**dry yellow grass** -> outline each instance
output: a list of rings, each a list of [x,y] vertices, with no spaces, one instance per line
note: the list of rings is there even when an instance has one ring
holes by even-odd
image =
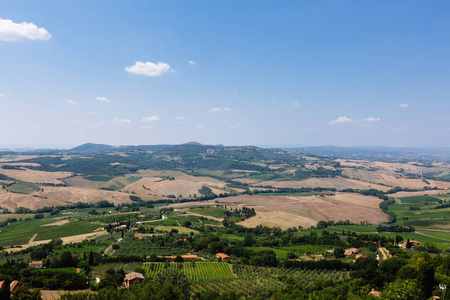
[[[378,224],[387,221],[387,216],[377,207],[381,200],[375,197],[356,194],[342,193],[338,193],[334,196],[328,196],[324,197],[318,196],[303,197],[295,196],[252,196],[246,195],[220,199],[221,202],[230,203],[239,203],[236,207],[254,207],[258,215],[242,222],[240,224],[247,226],[255,226],[260,224],[264,225],[279,226],[283,228],[300,226],[307,227],[314,225],[321,220],[332,220],[336,221],[343,220],[348,220],[357,224],[363,221],[373,224]]]
[[[102,200],[106,200],[115,204],[116,205],[120,203],[130,203],[129,195],[124,193],[110,191],[90,189],[85,189],[69,187],[43,187],[44,191],[42,192],[37,192],[27,195],[7,192],[3,190],[0,190],[0,206],[7,208],[12,211],[18,206],[33,209],[32,210],[46,206],[50,206],[67,205],[67,203],[74,203],[78,202],[89,203],[95,203]]]
[[[214,193],[223,193],[225,189],[226,185],[224,182],[207,177],[196,177],[183,174],[183,175],[175,177],[175,180],[164,180],[161,178],[144,178],[127,186],[125,190],[133,191],[137,194],[144,194],[171,195],[180,196],[186,197],[195,195],[200,196],[198,190],[205,186],[211,188]],[[144,184],[146,189],[142,188]]]
[[[15,178],[22,181],[33,183],[46,183],[59,184],[64,183],[60,179],[68,177],[73,174],[69,172],[51,172],[39,171],[27,169],[22,170],[8,169],[0,169],[0,173],[10,177]]]
[[[385,190],[390,189],[383,186],[362,181],[340,178],[310,178],[305,180],[299,181],[267,181],[259,182],[254,185],[268,185],[272,186],[276,188],[286,187],[295,188],[300,188],[304,187],[309,188],[314,188],[318,187],[327,188],[345,189],[349,188],[358,189],[368,189],[372,188],[376,189]]]

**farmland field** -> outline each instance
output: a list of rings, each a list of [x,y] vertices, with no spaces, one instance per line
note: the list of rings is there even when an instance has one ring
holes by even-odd
[[[203,215],[207,216],[211,216],[217,218],[223,218],[224,214],[227,210],[222,208],[216,207],[202,207],[200,208],[191,208],[190,211],[194,213]]]
[[[172,262],[170,263],[145,263],[143,267],[145,271],[145,277],[153,277],[155,276],[166,268],[174,269],[178,269],[182,271],[189,279],[194,281],[216,279],[229,278],[233,278],[234,276],[231,270],[231,265],[226,263],[204,262],[192,262],[178,263]]]
[[[15,183],[14,185],[8,186],[7,191],[15,193],[28,194],[39,191],[39,187],[37,184],[27,183]]]
[[[83,234],[92,232],[102,226],[98,224],[94,224],[86,221],[75,221],[59,226],[43,226],[51,223],[55,221],[48,220],[29,220],[11,223],[10,225],[3,228],[0,235],[0,246],[20,245],[27,244],[33,235],[37,234],[35,241],[45,240]]]

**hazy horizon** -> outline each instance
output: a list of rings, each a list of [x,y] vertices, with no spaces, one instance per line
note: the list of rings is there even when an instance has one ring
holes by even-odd
[[[0,148],[53,148],[68,149],[88,142],[113,145],[181,144],[194,140],[203,144],[246,145],[284,147],[323,146],[450,147],[450,126],[447,116],[450,106],[450,66],[449,3],[445,1],[426,2],[414,1],[382,2],[338,1],[320,3],[293,1],[280,3],[272,1],[197,1],[193,2],[161,1],[126,2],[81,0],[72,2],[4,0],[0,2]]]

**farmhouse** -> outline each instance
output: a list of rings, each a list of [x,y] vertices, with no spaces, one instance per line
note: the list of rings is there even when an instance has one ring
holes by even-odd
[[[138,284],[142,282],[145,278],[144,277],[141,273],[133,272],[132,272],[125,275],[124,284],[126,288],[128,288],[136,284]]]
[[[346,250],[345,249],[344,255],[346,256],[350,256],[354,254],[359,254],[359,250],[356,248],[351,248]]]
[[[216,257],[221,259],[222,260],[229,260],[232,258],[228,255],[223,253],[218,253],[217,252]]]
[[[30,267],[39,269],[43,268],[43,262],[41,261],[33,261],[29,263],[29,265]]]
[[[419,246],[422,244],[418,241],[414,240],[410,240],[409,242],[410,242],[411,247],[415,246]],[[407,246],[408,240],[407,242],[406,240],[403,245],[406,249]]]

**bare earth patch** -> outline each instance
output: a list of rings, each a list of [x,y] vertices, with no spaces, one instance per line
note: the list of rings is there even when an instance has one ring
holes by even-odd
[[[51,223],[42,225],[40,226],[60,226],[66,224],[70,222],[70,220],[66,219],[65,220],[61,220],[56,222]]]

